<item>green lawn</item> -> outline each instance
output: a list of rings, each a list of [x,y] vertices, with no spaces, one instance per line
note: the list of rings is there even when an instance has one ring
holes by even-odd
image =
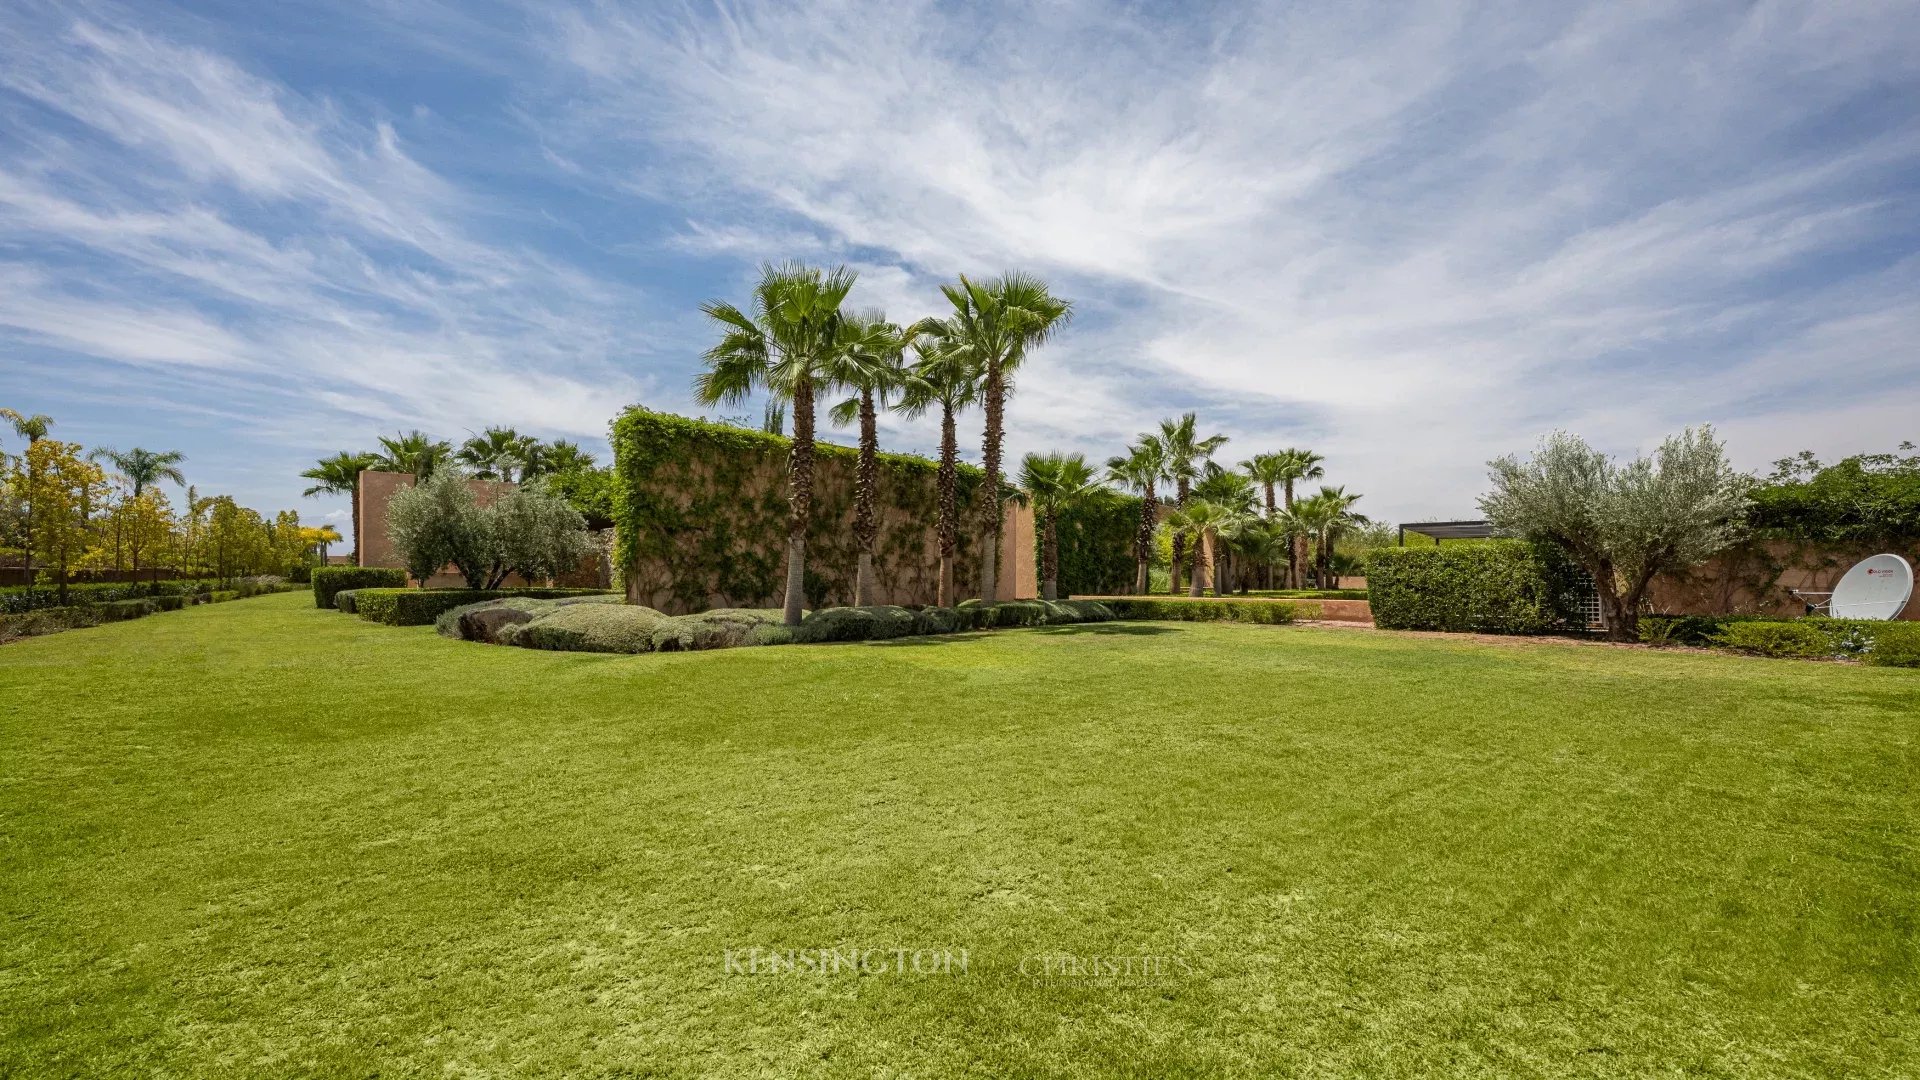
[[[1549,643],[1500,644],[1305,627],[1113,624],[890,643],[616,657],[482,647],[314,610],[303,595],[277,595],[30,640],[0,649],[0,1075],[1199,1076],[1905,1076],[1920,1062],[1920,792],[1915,784],[1920,672]],[[725,963],[752,948],[965,950],[965,972],[733,974]],[[1063,973],[1061,957],[1139,957],[1133,975]]]

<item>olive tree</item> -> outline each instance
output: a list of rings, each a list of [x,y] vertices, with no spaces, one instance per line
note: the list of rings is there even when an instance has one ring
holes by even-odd
[[[493,543],[491,515],[481,508],[466,479],[457,469],[440,468],[416,484],[395,493],[388,502],[387,523],[389,538],[404,562],[410,576],[423,583],[450,563],[458,569],[469,588],[483,588],[492,561]]]
[[[458,470],[442,468],[417,485],[394,494],[388,509],[389,535],[412,577],[423,582],[448,564],[455,566],[469,588],[498,588],[513,572],[530,582],[548,579],[577,567],[593,548],[584,518],[565,499],[536,484],[515,488],[483,508]]]
[[[1559,546],[1590,573],[1606,616],[1608,637],[1615,640],[1637,640],[1639,611],[1651,580],[1662,572],[1697,565],[1741,538],[1753,480],[1731,467],[1711,427],[1702,426],[1665,439],[1653,455],[1619,465],[1572,433],[1555,432],[1524,462],[1511,455],[1489,462],[1493,490],[1478,501],[1482,512],[1497,529]]]

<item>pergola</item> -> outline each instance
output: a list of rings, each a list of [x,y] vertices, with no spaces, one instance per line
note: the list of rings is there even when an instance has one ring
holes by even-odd
[[[1437,543],[1447,540],[1484,539],[1497,535],[1493,526],[1485,520],[1449,521],[1406,523],[1399,525],[1399,545],[1405,547],[1405,537],[1408,532],[1431,537]]]

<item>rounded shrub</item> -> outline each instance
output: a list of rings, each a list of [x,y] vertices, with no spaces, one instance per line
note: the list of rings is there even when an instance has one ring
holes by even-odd
[[[668,616],[652,608],[621,604],[574,604],[559,607],[528,622],[508,627],[498,635],[501,643],[536,649],[613,653],[643,653],[653,651],[652,633]]]
[[[884,606],[827,608],[811,612],[794,634],[795,641],[802,643],[879,640],[908,636],[916,632],[916,617],[914,612],[903,607]]]
[[[664,618],[651,633],[653,651],[687,651],[787,643],[795,639],[783,624],[783,612],[771,609],[749,609],[723,608],[695,614]]]

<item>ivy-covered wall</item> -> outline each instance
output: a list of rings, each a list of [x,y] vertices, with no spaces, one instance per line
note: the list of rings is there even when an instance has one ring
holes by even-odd
[[[1127,594],[1134,590],[1136,570],[1133,541],[1138,528],[1142,499],[1116,491],[1102,490],[1060,516],[1058,525],[1059,567],[1059,589],[1062,596]],[[1036,547],[1042,542],[1036,527]]]
[[[614,515],[618,529],[617,558],[622,566],[629,600],[675,614],[721,607],[765,607],[779,604],[785,583],[786,467],[790,443],[786,437],[633,407],[615,420],[611,439],[615,454]],[[938,571],[936,462],[915,456],[881,453],[877,489],[879,528],[875,568],[882,603],[932,604],[936,597]],[[851,530],[856,449],[817,442],[812,516],[807,545],[806,601],[811,608],[852,604],[858,550]],[[978,585],[977,515],[973,500],[984,474],[964,464],[958,472],[961,525],[955,570],[958,595],[971,595]],[[1032,581],[1032,563],[1026,565],[1023,580]]]

